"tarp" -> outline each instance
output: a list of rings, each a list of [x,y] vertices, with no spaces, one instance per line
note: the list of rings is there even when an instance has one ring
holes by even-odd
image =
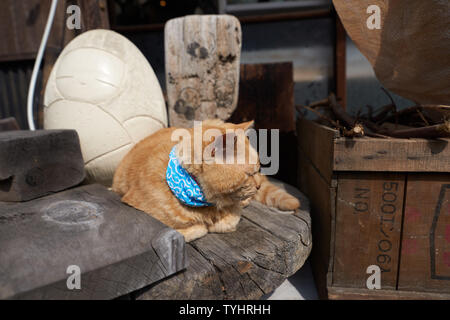
[[[333,0],[337,12],[347,32],[361,52],[365,55],[373,67],[378,80],[388,89],[406,98],[422,104],[437,104],[450,105],[450,0]],[[379,8],[380,28],[376,28],[377,7]]]

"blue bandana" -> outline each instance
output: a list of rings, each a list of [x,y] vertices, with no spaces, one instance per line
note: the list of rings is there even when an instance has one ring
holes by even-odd
[[[172,192],[183,204],[194,207],[211,206],[213,205],[206,201],[205,197],[200,187],[193,177],[181,166],[176,156],[175,151],[176,146],[174,146],[171,151],[169,156],[169,160],[166,172],[166,180],[168,185]]]

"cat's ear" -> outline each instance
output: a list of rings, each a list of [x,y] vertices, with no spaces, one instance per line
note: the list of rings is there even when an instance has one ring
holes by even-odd
[[[249,129],[254,127],[254,120],[249,121],[238,124],[235,124],[234,127],[236,129],[241,129],[245,131],[247,131]]]

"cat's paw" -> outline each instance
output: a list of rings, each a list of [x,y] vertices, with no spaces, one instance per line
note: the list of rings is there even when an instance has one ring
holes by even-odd
[[[300,208],[300,202],[297,198],[290,196],[291,197],[286,197],[286,198],[279,201],[278,208],[279,209],[283,211],[294,211],[299,208]]]
[[[243,208],[248,206],[252,200],[252,197],[250,197],[246,199],[240,201],[240,206],[243,207]]]
[[[208,233],[208,229],[203,225],[195,225],[193,226],[181,229],[176,229],[176,231],[180,232],[184,237],[186,242],[189,242],[199,238],[202,237]]]
[[[240,215],[230,214],[225,216],[212,225],[208,226],[208,232],[225,233],[232,232],[236,231],[237,226],[240,220]]]

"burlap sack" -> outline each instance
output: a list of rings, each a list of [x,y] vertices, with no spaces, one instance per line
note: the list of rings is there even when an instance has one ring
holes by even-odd
[[[365,55],[372,65],[379,80],[385,87],[404,97],[423,104],[439,104],[450,105],[450,0],[332,0],[346,30],[361,52]],[[367,20],[376,12],[367,13],[367,8],[372,5],[377,5],[380,9],[381,29],[368,29]]]

